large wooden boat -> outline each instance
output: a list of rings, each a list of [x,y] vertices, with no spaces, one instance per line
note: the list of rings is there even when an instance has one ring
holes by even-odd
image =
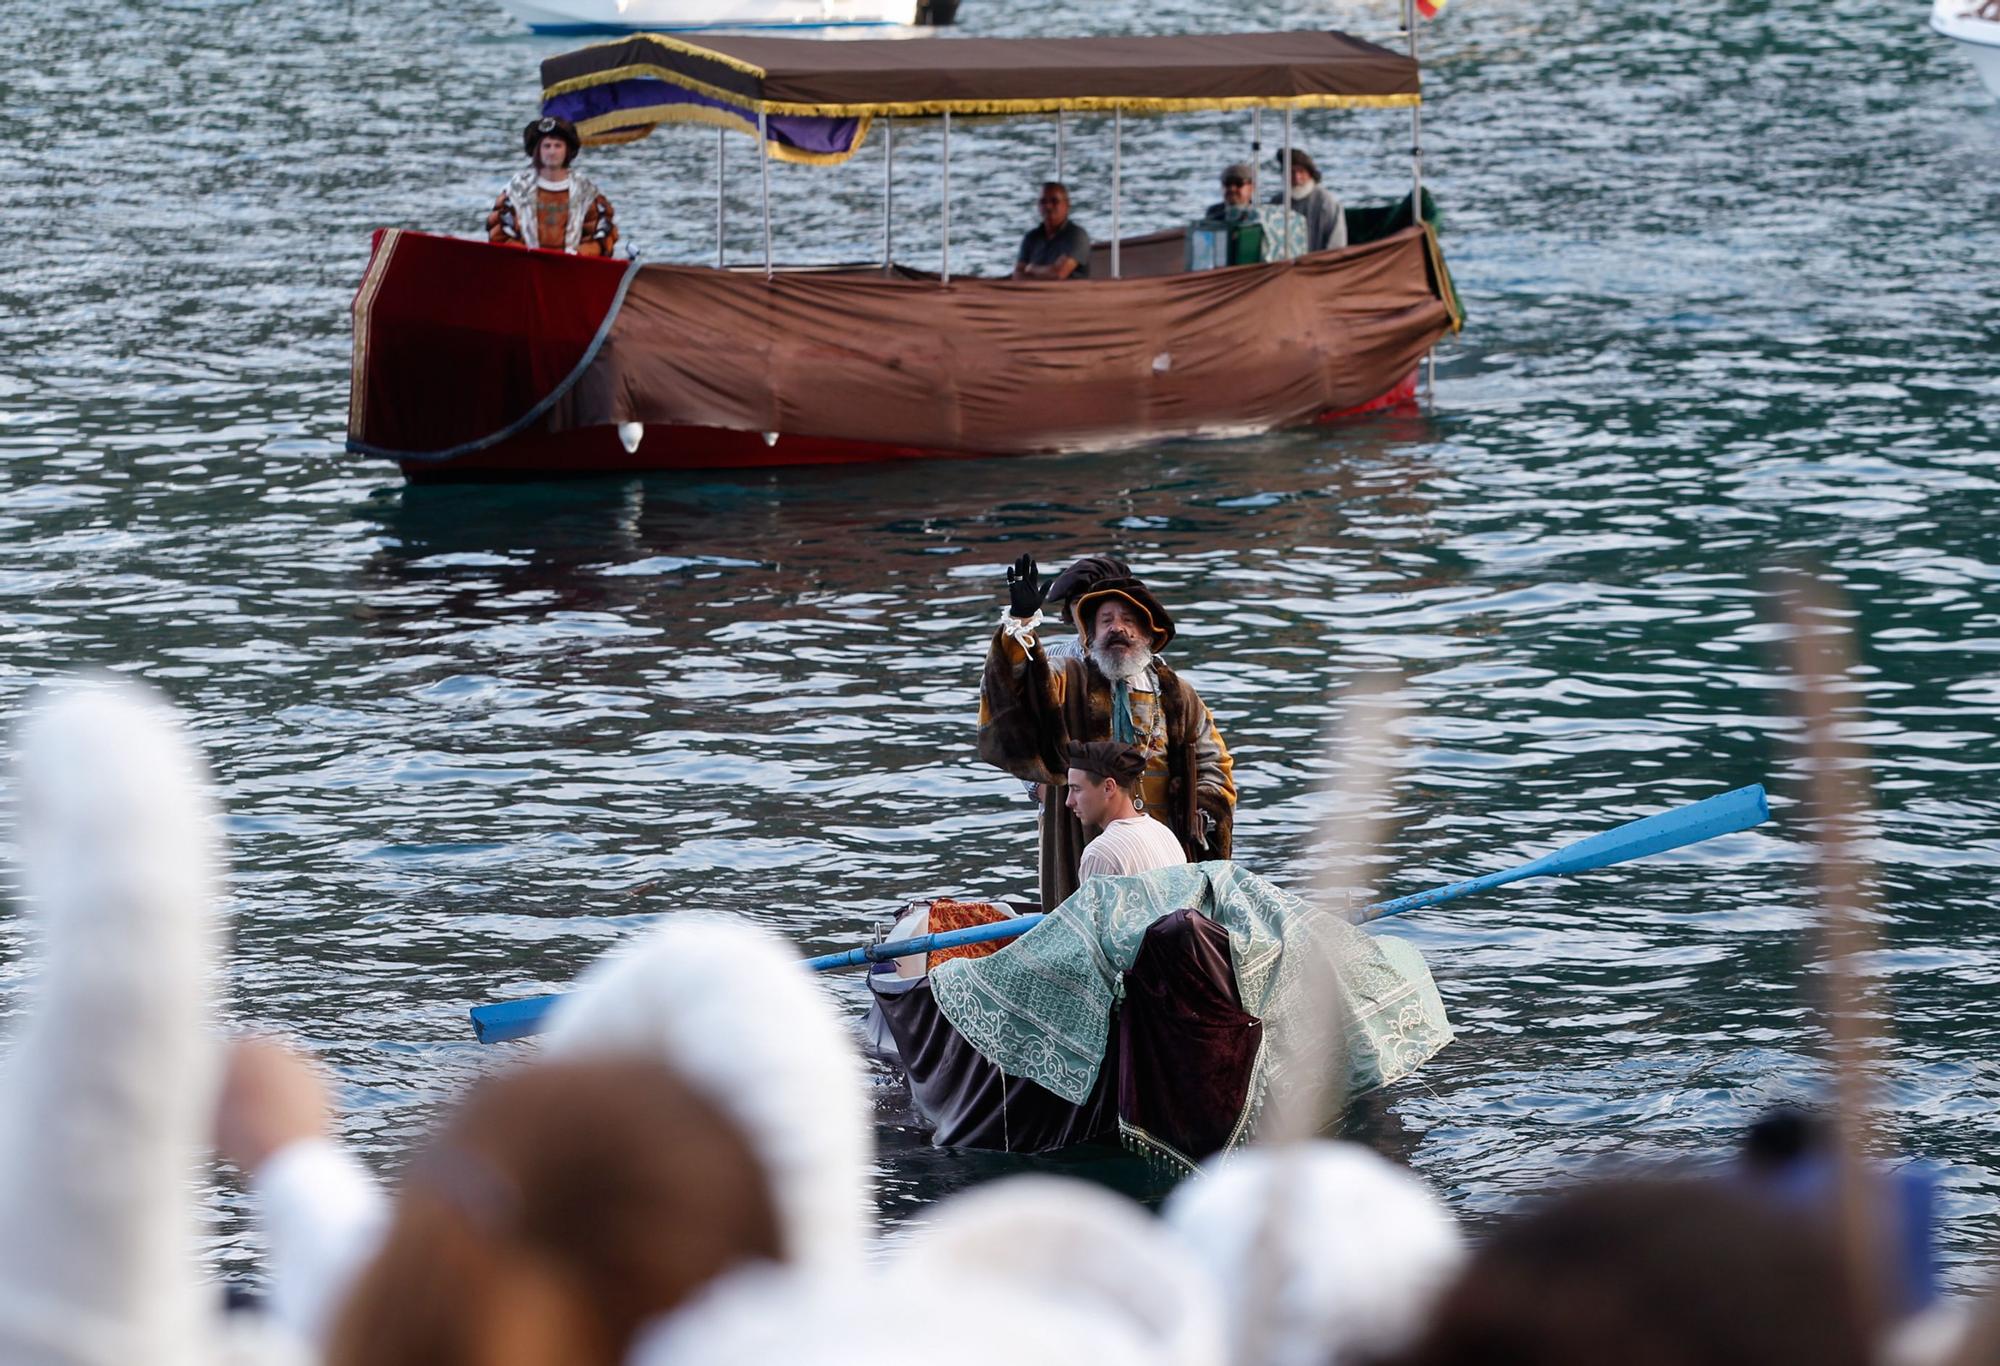
[[[380,232],[356,302],[349,449],[398,462],[411,480],[494,478],[1054,452],[1281,429],[1409,401],[1431,346],[1462,321],[1420,183],[1399,204],[1348,209],[1348,246],[1255,264],[1189,271],[1181,230],[1122,236],[1118,142],[1124,116],[1232,109],[1296,109],[1418,109],[1416,58],[1338,33],[1298,32],[1146,38],[816,42],[759,36],[688,41],[644,34],[545,61],[543,110],[571,120],[588,143],[632,141],[661,124],[694,123],[750,133],[763,159],[829,163],[853,158],[875,134],[884,162],[884,259],[861,266],[789,269],[774,259],[765,182],[763,260],[709,267],[583,259],[394,230]],[[936,272],[898,262],[890,248],[894,126],[909,119],[941,122],[947,175],[952,116],[1063,117],[1110,114],[1115,132],[1111,235],[1085,281],[986,279],[951,273],[948,210]]]

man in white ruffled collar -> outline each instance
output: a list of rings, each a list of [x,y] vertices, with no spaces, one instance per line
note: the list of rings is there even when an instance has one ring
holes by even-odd
[[[612,207],[592,180],[572,168],[581,142],[576,129],[568,120],[545,116],[527,124],[522,143],[532,165],[511,178],[486,219],[489,241],[578,255],[610,257],[619,238]]]

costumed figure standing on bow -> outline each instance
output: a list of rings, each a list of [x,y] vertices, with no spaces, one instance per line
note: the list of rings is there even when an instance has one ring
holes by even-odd
[[[511,177],[485,220],[489,242],[562,252],[574,255],[610,257],[619,237],[611,204],[590,178],[572,168],[581,144],[576,128],[566,120],[545,116],[527,124],[522,143],[532,165]]]
[[[1230,858],[1236,794],[1231,756],[1197,690],[1157,658],[1176,634],[1172,619],[1153,594],[1118,561],[1096,555],[1080,561],[1051,584],[1043,583],[1032,556],[1023,555],[1008,572],[1010,602],[986,658],[981,687],[977,750],[982,758],[1027,783],[1040,802],[1040,893],[1043,907],[1053,909],[1076,891],[1081,851],[1100,831],[1087,828],[1065,804],[1070,743],[1106,741],[1135,745],[1146,757],[1138,808],[1173,831],[1191,863]],[[1050,598],[1066,599],[1079,649],[1046,648],[1034,631]]]

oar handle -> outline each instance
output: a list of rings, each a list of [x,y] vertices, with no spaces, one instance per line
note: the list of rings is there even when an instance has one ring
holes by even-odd
[[[1018,937],[1046,918],[1040,913],[1031,913],[973,926],[851,949],[806,960],[805,966],[816,972],[889,961],[899,957]],[[548,1013],[562,997],[557,994],[473,1007],[469,1014],[478,1042],[492,1044],[527,1037],[544,1029]]]
[[[1013,938],[1025,933],[1045,917],[1039,912],[959,929],[851,949],[806,960],[806,966],[815,971],[826,971],[887,961],[910,955],[957,947]]]
[[[1354,915],[1353,924],[1364,924],[1381,918],[1424,908],[1464,897],[1534,874],[1530,865],[1454,883],[1364,907]]]

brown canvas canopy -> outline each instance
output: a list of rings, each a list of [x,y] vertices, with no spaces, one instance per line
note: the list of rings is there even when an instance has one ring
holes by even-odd
[[[1169,36],[828,41],[758,36],[706,36],[698,42],[655,34],[633,36],[549,58],[541,65],[545,102],[622,83],[659,81],[728,107],[762,114],[842,118],[1053,113],[1059,111],[1150,113],[1248,108],[1410,107],[1421,102],[1417,61],[1355,37],[1326,30]]]

